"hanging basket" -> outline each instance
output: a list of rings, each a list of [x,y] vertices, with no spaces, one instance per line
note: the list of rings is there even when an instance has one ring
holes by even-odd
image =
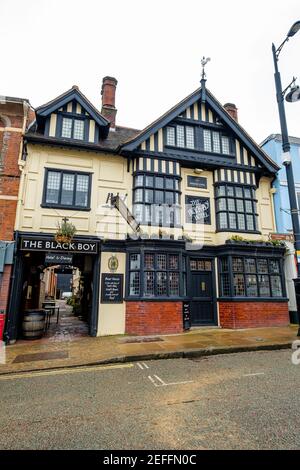
[[[54,237],[57,243],[69,243],[72,241],[73,237],[76,232],[76,227],[71,223],[66,220],[68,219],[63,219],[62,223],[58,223],[56,235],[55,233]]]
[[[57,243],[70,243],[72,241],[72,237],[64,235],[58,234],[56,236],[55,234],[55,239]]]

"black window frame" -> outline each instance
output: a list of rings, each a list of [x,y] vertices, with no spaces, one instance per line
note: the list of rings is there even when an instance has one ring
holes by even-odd
[[[134,172],[133,179],[133,212],[135,215],[135,206],[143,206],[142,220],[137,221],[142,225],[149,226],[168,227],[172,228],[177,227],[181,227],[181,191],[180,189],[181,177],[177,175],[156,173],[144,171]],[[146,211],[145,206],[151,207],[153,205],[160,206],[166,209],[169,208],[175,208],[178,215],[178,223],[168,223],[164,220],[158,223],[152,221],[153,217],[148,221],[145,216]],[[155,192],[163,192],[163,202],[156,202],[155,197]],[[152,191],[153,196],[152,201],[146,201],[146,191]],[[142,196],[140,201],[135,201],[135,195],[137,191],[141,191]],[[157,178],[163,178],[163,187],[156,186]],[[166,181],[171,178],[173,181],[173,189],[167,187]],[[153,178],[153,185],[146,185],[146,180],[147,176]],[[170,195],[166,193],[173,193],[173,203],[166,202],[168,196]],[[141,179],[142,176],[142,182],[136,183],[137,179]],[[174,202],[177,197],[178,202]],[[175,183],[177,180],[177,186]]]
[[[158,300],[166,299],[173,300],[186,298],[187,294],[187,262],[186,255],[181,252],[172,250],[168,251],[154,250],[149,249],[141,250],[137,250],[128,251],[127,256],[127,277],[128,281],[126,290],[128,299]],[[139,294],[131,294],[130,289],[130,283],[131,273],[136,273],[139,272]],[[154,290],[153,294],[146,293],[145,284],[145,276],[147,272],[153,273],[154,285]],[[158,273],[166,273],[166,292],[162,294],[158,294]],[[174,273],[176,273],[178,277],[178,293],[174,294],[170,294],[170,274]],[[140,255],[140,269],[131,269],[130,261],[132,255]],[[154,262],[151,268],[146,266],[145,261],[145,255],[149,255],[153,256]],[[166,266],[164,269],[159,267],[158,260],[158,256],[166,256]],[[176,256],[178,260],[178,264],[177,268],[172,268],[170,265],[170,257]]]
[[[44,181],[42,201],[41,207],[46,208],[56,208],[69,210],[84,211],[91,211],[91,199],[92,177],[92,173],[89,172],[75,171],[63,169],[49,168],[45,168]],[[49,172],[56,172],[61,174],[60,179],[59,195],[58,200],[61,201],[63,174],[75,175],[73,194],[73,202],[76,201],[76,192],[77,176],[80,175],[88,176],[88,189],[87,206],[78,205],[74,204],[70,205],[62,204],[61,202],[55,203],[50,203],[46,202],[47,188],[48,178]]]
[[[247,254],[243,254],[235,253],[237,254],[223,255],[218,258],[219,286],[219,297],[226,300],[233,299],[244,300],[242,299],[253,300],[268,300],[277,301],[286,300],[285,278],[282,259],[274,256],[256,255],[252,253]],[[248,295],[246,280],[247,276],[252,276],[256,278],[256,283],[257,295]],[[241,295],[235,294],[235,276],[243,276],[244,293]],[[261,285],[259,281],[259,276],[267,276],[270,295],[261,294]],[[274,295],[271,280],[272,277],[280,277],[281,295]],[[267,261],[268,272],[259,271],[258,264],[259,260]],[[234,259],[241,259],[242,265],[242,269],[234,269]],[[246,260],[250,260],[254,260],[254,271],[246,268]],[[279,267],[279,272],[272,272],[270,265],[275,260]],[[223,278],[227,279],[229,283],[228,293],[224,293],[223,288]],[[226,270],[223,269],[222,260],[226,260],[227,268]]]
[[[57,118],[56,137],[63,139],[72,140],[78,142],[88,142],[89,125],[90,121],[90,117],[83,114],[78,114],[73,112],[61,111],[57,113]],[[64,118],[72,120],[71,137],[63,137],[62,134],[63,120]],[[75,120],[83,121],[83,139],[74,138],[74,124]]]
[[[233,156],[234,152],[233,151],[232,144],[233,146],[231,137],[224,132],[224,131],[213,128],[203,128],[202,131],[202,137],[203,151],[209,153],[228,156]],[[219,142],[220,152],[216,152],[213,148],[213,133],[217,133],[218,134]],[[211,149],[209,150],[205,148],[204,141],[204,132],[209,132],[210,134]],[[223,151],[223,147],[222,138],[225,137],[228,139],[229,152],[228,153]]]
[[[194,125],[192,124],[182,123],[178,123],[180,124],[174,124],[166,126],[165,137],[165,145],[168,147],[178,148],[179,149],[196,150],[196,129]],[[178,145],[177,127],[180,126],[184,128],[184,145],[182,146]],[[189,127],[193,129],[193,146],[187,146],[187,127]],[[168,143],[168,128],[173,128],[174,130],[175,140],[175,144],[172,144]]]
[[[258,201],[256,197],[256,187],[253,185],[238,184],[238,183],[221,182],[215,184],[215,206],[216,228],[216,232],[229,232],[252,233],[259,234],[258,225],[258,216],[257,207]],[[234,214],[236,219],[236,228],[230,228],[230,214]],[[226,214],[226,227],[221,227],[220,220],[220,214]],[[239,228],[238,215],[243,215],[245,225],[244,228]],[[254,229],[248,228],[247,215],[252,217]],[[218,206],[221,199],[225,200],[226,208],[220,210]],[[229,199],[234,201],[234,209],[228,209],[228,201]],[[237,201],[242,201],[243,206],[243,210],[238,210]],[[246,204],[247,202],[251,203],[252,211],[250,212],[246,210]],[[225,188],[225,194],[221,196],[218,192],[221,187]],[[251,197],[245,197],[245,190],[250,190]],[[236,194],[237,189],[241,190],[243,195],[242,197]],[[233,195],[228,193],[229,186],[233,191]]]

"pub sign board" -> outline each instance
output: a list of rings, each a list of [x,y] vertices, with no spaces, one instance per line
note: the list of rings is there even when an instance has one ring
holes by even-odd
[[[123,303],[123,274],[103,273],[101,281],[101,303]]]
[[[210,199],[204,197],[192,196],[186,195],[185,199],[186,209],[186,223],[201,224],[211,224],[210,203]]]
[[[207,189],[207,178],[203,177],[199,177],[187,175],[187,182],[189,187],[191,187],[203,189]]]
[[[80,240],[74,240],[68,243],[60,243],[54,240],[54,238],[23,237],[21,237],[20,250],[25,251],[41,251],[64,252],[78,253],[91,254],[96,254],[98,249],[98,245],[96,241]]]
[[[68,253],[67,254],[61,253],[46,253],[45,258],[45,263],[48,264],[53,264],[51,263],[58,264],[63,264],[72,265],[73,259],[73,255]]]

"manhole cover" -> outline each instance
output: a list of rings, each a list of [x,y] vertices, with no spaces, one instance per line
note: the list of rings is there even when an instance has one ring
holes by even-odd
[[[122,343],[130,344],[131,343],[141,343],[145,342],[146,343],[155,342],[159,342],[164,341],[162,338],[158,337],[141,337],[137,338],[126,338],[121,340]]]
[[[68,358],[68,352],[66,351],[56,351],[52,352],[36,353],[29,354],[19,355],[14,359],[13,363],[29,362],[36,361],[47,360]]]

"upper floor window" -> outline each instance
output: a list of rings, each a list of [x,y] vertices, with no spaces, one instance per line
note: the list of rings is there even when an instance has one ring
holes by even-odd
[[[206,129],[204,129],[203,134],[204,150],[208,152],[220,153],[225,154],[230,154],[230,144],[229,139],[227,136],[223,135],[219,132]]]
[[[61,137],[67,138],[71,138],[79,140],[83,140],[84,138],[84,120],[80,119],[76,119],[64,117],[62,119],[62,126]]]
[[[216,188],[216,206],[217,228],[219,230],[238,231],[245,232],[252,231],[257,231],[258,227],[257,220],[257,201],[255,198],[255,190],[253,187],[249,187],[237,185],[223,184],[219,184]]]
[[[146,174],[140,174],[135,176],[134,183],[134,192],[133,196],[134,208],[134,214],[137,221],[141,223],[165,226],[172,226],[180,224],[180,200],[179,179],[171,176]]]
[[[167,129],[167,140],[166,138],[167,145],[175,146],[183,148],[191,148],[191,149],[195,148],[194,128],[193,126],[175,125],[173,126],[168,126]]]
[[[54,170],[46,169],[43,201],[42,205],[46,207],[53,207],[85,209],[89,209],[90,203],[91,174],[85,173],[73,172],[62,170]]]

